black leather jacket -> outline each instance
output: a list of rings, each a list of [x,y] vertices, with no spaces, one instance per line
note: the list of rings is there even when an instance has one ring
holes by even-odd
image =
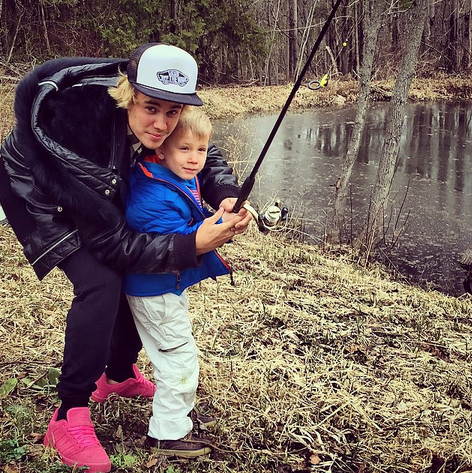
[[[199,264],[195,246],[195,235],[173,235],[140,234],[132,231],[125,223],[122,197],[126,191],[126,178],[129,165],[129,150],[126,142],[127,114],[125,110],[119,109],[107,92],[107,87],[116,84],[118,71],[126,69],[127,60],[113,59],[67,58],[49,61],[34,70],[19,83],[15,98],[16,126],[1,146],[0,201],[12,227],[24,248],[24,253],[40,279],[69,255],[84,245],[106,264],[120,271],[151,273],[178,271]],[[206,165],[203,171],[202,197],[216,209],[224,198],[237,196],[239,192],[236,178],[216,147],[210,146]]]

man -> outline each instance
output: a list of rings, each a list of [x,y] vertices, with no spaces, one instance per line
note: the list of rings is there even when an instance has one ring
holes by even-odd
[[[201,101],[195,92],[197,77],[197,63],[188,53],[176,47],[160,44],[146,44],[137,49],[129,60],[74,58],[52,60],[32,71],[18,86],[15,99],[16,126],[2,145],[0,167],[0,202],[12,227],[37,275],[41,279],[56,266],[63,270],[74,286],[74,299],[67,316],[63,365],[58,387],[58,394],[61,404],[54,414],[45,437],[45,444],[55,448],[66,465],[88,466],[90,472],[109,472],[111,462],[96,436],[87,406],[93,390],[95,400],[101,400],[111,393],[127,396],[153,397],[154,385],[143,377],[135,365],[141,344],[125,298],[120,292],[123,272],[150,273],[177,271],[198,265],[203,254],[216,248],[247,228],[251,217],[244,210],[223,224],[216,224],[224,210],[231,211],[239,190],[236,179],[214,145],[208,149],[207,163],[202,172],[202,196],[213,207],[220,210],[202,224],[196,232],[188,235],[163,235],[135,233],[126,224],[123,211],[127,173],[138,157],[158,148],[174,128],[184,105],[200,105]],[[130,98],[117,102],[109,93],[117,84],[119,71],[126,71],[126,78],[132,86]]]

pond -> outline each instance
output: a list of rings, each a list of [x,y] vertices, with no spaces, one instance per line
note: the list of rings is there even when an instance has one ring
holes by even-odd
[[[463,293],[463,280],[466,273],[457,262],[463,252],[472,245],[472,102],[450,103],[410,103],[406,110],[397,169],[391,191],[392,205],[388,217],[389,232],[403,228],[404,232],[389,255],[391,262],[400,272],[423,285],[427,284],[447,294],[458,295]],[[326,225],[331,213],[334,195],[334,185],[339,175],[354,124],[356,108],[307,111],[302,113],[287,113],[260,169],[256,184],[250,199],[261,207],[279,198],[295,216],[303,220],[308,242],[319,243],[323,241]],[[353,237],[365,220],[384,139],[384,127],[388,104],[375,104],[369,112],[360,150],[352,175],[348,217],[351,221]],[[244,179],[249,173],[276,121],[277,115],[272,116],[256,116],[214,121],[214,141],[224,152]]]

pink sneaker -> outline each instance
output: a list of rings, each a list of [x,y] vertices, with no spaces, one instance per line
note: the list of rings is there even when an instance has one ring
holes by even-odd
[[[56,410],[50,422],[43,441],[45,446],[54,448],[58,453],[65,464],[78,467],[87,466],[88,468],[87,473],[103,473],[111,471],[111,463],[109,458],[96,436],[90,416],[88,407],[78,407],[67,410],[67,420],[61,420],[57,421],[58,410]]]
[[[97,388],[91,395],[92,400],[96,402],[103,402],[111,394],[115,394],[124,397],[134,397],[141,396],[150,399],[152,399],[156,390],[155,385],[144,377],[135,364],[133,364],[133,370],[134,378],[129,378],[121,383],[113,384],[108,383],[104,372],[96,383]]]

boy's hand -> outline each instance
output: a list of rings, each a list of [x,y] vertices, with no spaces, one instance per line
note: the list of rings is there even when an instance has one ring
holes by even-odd
[[[235,222],[234,230],[234,234],[240,234],[245,232],[252,219],[252,216],[246,209],[242,208],[239,210],[238,214],[234,214],[232,211],[237,200],[237,198],[225,198],[220,204],[220,210],[223,208],[225,212],[222,217],[223,222],[230,221],[236,215],[243,218],[242,220]]]

